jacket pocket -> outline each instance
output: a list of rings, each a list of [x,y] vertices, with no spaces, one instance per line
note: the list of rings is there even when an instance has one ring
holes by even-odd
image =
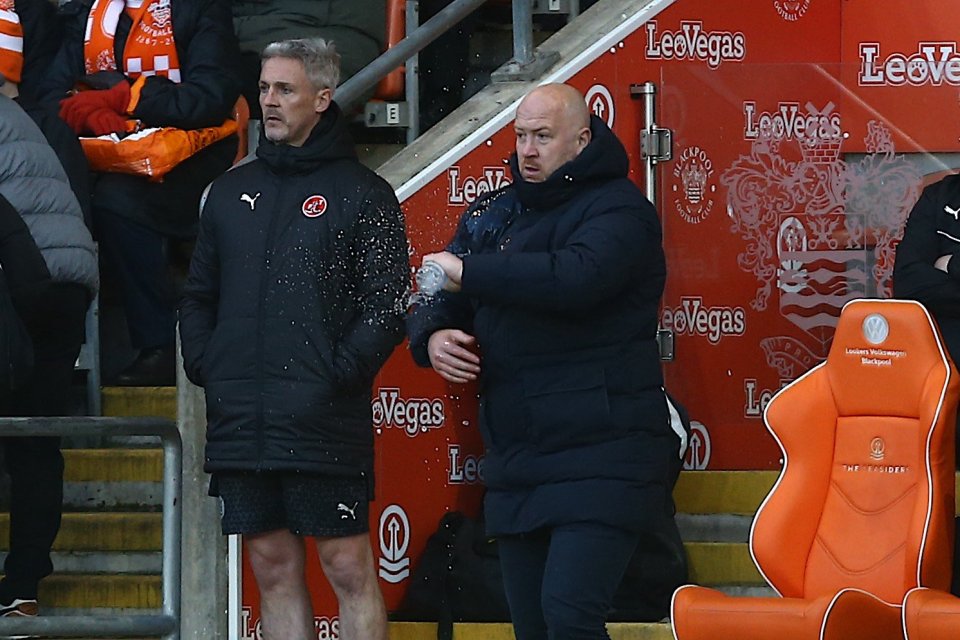
[[[612,434],[610,410],[605,377],[602,367],[595,365],[566,365],[526,369],[522,374],[524,401],[532,439],[537,449],[543,452],[557,451],[609,439]]]

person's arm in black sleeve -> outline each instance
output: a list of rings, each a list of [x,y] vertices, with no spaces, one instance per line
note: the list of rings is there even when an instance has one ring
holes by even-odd
[[[634,206],[622,205],[606,209],[590,216],[572,233],[563,247],[551,252],[489,253],[463,257],[462,292],[491,302],[549,311],[581,311],[590,309],[623,289],[627,280],[648,272],[647,259],[658,254],[661,241],[660,225],[652,206],[645,202]]]
[[[960,237],[954,238],[940,230],[938,222],[942,216],[947,215],[943,210],[943,203],[936,199],[932,190],[928,188],[923,193],[911,212],[906,225],[903,237],[896,250],[893,280],[893,293],[895,297],[917,300],[936,314],[960,316]],[[934,266],[937,260],[946,254],[952,254],[947,272]]]
[[[72,0],[60,7],[58,17],[63,29],[63,35],[56,54],[48,68],[44,69],[43,76],[39,83],[39,102],[55,110],[59,110],[59,101],[65,98],[85,72],[84,67],[83,46],[86,17],[93,0]]]
[[[409,346],[413,359],[418,366],[431,367],[428,351],[429,338],[437,331],[443,329],[458,329],[472,334],[472,306],[467,295],[442,291],[431,297],[414,296],[417,300],[406,319]],[[466,227],[466,222],[474,212],[478,204],[474,203],[461,217],[452,238],[444,250],[457,255],[465,255],[470,244],[469,232]]]
[[[220,266],[216,235],[215,214],[209,211],[200,215],[199,230],[179,308],[179,325],[184,366],[188,379],[195,384],[203,386],[203,372],[201,366],[203,355],[215,328],[220,294]]]
[[[181,83],[175,83],[162,76],[141,76],[131,91],[135,94],[139,89],[139,98],[135,99],[132,115],[150,126],[170,126],[188,130],[221,125],[232,112],[232,108],[241,92],[236,67],[239,55],[229,4],[224,0],[197,0],[199,6],[193,10],[199,18],[190,33],[174,33],[180,53]],[[189,40],[181,43],[180,38]]]
[[[359,212],[356,248],[359,254],[357,293],[360,312],[345,329],[343,336],[334,346],[334,370],[341,389],[357,389],[370,383],[403,337],[403,318],[409,287],[409,261],[404,219],[395,195],[387,183],[383,182],[373,187],[366,196],[363,210]]]
[[[58,46],[62,39],[62,28],[56,14],[55,4],[47,0],[15,0],[14,7],[23,28],[23,52],[24,60],[19,91],[20,95],[34,100],[38,94],[39,85],[57,51]]]
[[[15,308],[26,324],[32,313],[35,299],[40,296],[52,280],[45,261],[26,225],[17,211],[4,197],[0,195],[0,261]]]

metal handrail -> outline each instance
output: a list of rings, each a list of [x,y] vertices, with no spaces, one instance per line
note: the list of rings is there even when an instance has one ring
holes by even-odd
[[[17,635],[71,637],[129,637],[133,635],[161,636],[166,640],[180,640],[181,520],[182,447],[180,434],[175,423],[168,419],[149,417],[28,417],[24,418],[2,417],[0,421],[0,437],[81,435],[104,436],[159,436],[164,453],[163,482],[162,614],[118,615],[11,617],[0,618],[0,636]]]

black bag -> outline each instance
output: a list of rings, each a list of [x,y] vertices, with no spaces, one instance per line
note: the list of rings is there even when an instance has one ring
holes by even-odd
[[[453,640],[453,622],[508,622],[510,617],[503,586],[496,541],[485,536],[483,522],[472,519],[455,510],[444,515],[436,532],[431,535],[415,569],[403,600],[394,618],[398,620],[438,621],[437,640]]]

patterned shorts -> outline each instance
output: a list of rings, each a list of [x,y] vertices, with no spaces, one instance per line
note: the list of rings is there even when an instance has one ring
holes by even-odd
[[[219,497],[221,508],[221,526],[223,534],[248,534],[287,529],[298,536],[343,537],[364,533],[369,530],[368,515],[368,479],[362,476],[348,477],[290,472],[214,472],[210,485],[210,495]]]

